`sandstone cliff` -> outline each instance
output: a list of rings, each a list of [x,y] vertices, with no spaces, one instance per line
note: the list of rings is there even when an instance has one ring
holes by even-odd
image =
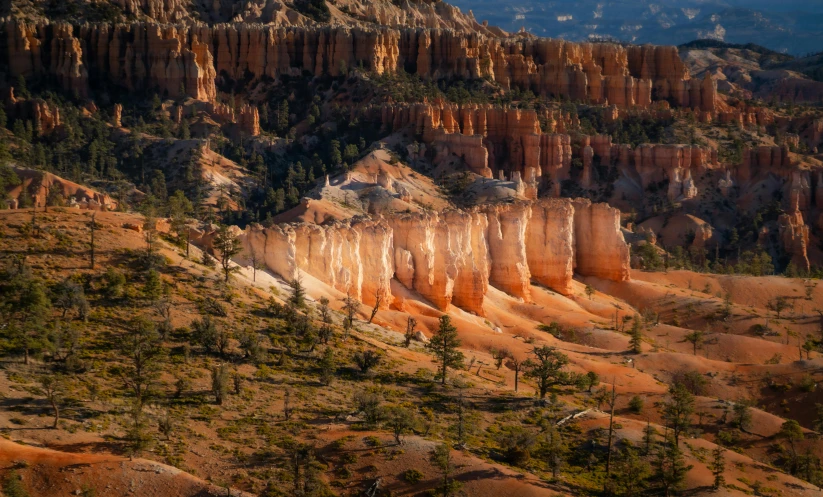
[[[474,209],[399,215],[383,219],[358,219],[324,225],[302,224],[276,225],[268,229],[254,224],[247,229],[243,238],[247,253],[253,251],[262,256],[269,270],[287,279],[295,278],[300,270],[373,306],[377,295],[382,293],[386,305],[392,304],[391,285],[392,279],[425,298],[439,309],[446,310],[451,304],[482,316],[484,297],[490,285],[525,301],[531,300],[530,285],[534,281],[565,295],[571,294],[574,267],[579,274],[620,281],[629,279],[629,251],[620,229],[618,211],[603,204],[591,204],[588,200],[550,200],[493,205]]]
[[[117,208],[117,202],[107,195],[88,188],[50,173],[22,167],[13,167],[14,171],[21,183],[5,192],[7,207],[14,209],[20,207],[20,198],[26,191],[34,207],[45,207],[50,202],[83,209],[100,210],[112,210]]]
[[[698,192],[693,178],[718,162],[717,151],[711,147],[681,145],[643,144],[633,149],[630,145],[613,144],[609,135],[577,136],[573,142],[570,135],[562,133],[543,133],[541,124],[554,119],[552,115],[540,115],[534,110],[509,109],[488,105],[459,105],[438,101],[428,103],[406,104],[388,104],[364,111],[373,119],[380,119],[386,132],[410,127],[423,143],[429,144],[434,152],[434,163],[438,164],[452,157],[460,157],[470,171],[485,177],[498,177],[501,172],[513,178],[517,173],[522,178],[534,177],[545,183],[551,179],[557,188],[560,181],[568,179],[575,149],[583,164],[581,183],[586,188],[593,184],[592,168],[594,164],[632,168],[640,178],[640,186],[644,189],[651,183],[669,179],[669,200],[678,201],[695,198]]]
[[[234,79],[272,77],[306,71],[315,75],[336,75],[358,65],[378,73],[402,70],[428,78],[464,77],[493,79],[506,88],[516,87],[549,96],[564,96],[574,100],[613,104],[620,107],[649,107],[653,95],[681,106],[715,112],[716,86],[711,79],[691,80],[674,47],[624,47],[612,44],[575,43],[532,37],[503,37],[489,31],[460,31],[438,27],[412,28],[322,26],[306,27],[276,27],[272,25],[240,23],[209,25],[198,24],[180,25],[141,23],[106,25],[28,24],[22,20],[5,22],[6,59],[11,74],[29,77],[48,74],[57,78],[67,90],[86,95],[89,77],[105,78],[130,89],[156,89],[172,97],[184,95],[211,102],[216,97],[215,78],[222,76]]]
[[[809,271],[810,267],[810,262],[808,258],[807,251],[809,240],[810,228],[804,222],[803,216],[801,212],[795,208],[792,212],[781,215],[778,220],[779,236],[783,249],[790,258],[790,262],[794,264],[796,268],[801,271]]]

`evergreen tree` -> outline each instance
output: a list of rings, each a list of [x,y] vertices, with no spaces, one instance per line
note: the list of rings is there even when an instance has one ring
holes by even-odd
[[[677,383],[669,389],[670,399],[664,404],[662,414],[672,432],[675,446],[679,445],[679,440],[681,435],[691,427],[691,417],[694,411],[694,395],[681,383]]]
[[[440,323],[426,347],[435,357],[439,371],[438,375],[443,385],[446,383],[448,368],[462,368],[464,357],[463,353],[457,350],[461,343],[458,337],[456,327],[452,326],[449,315],[444,315],[440,317]]]
[[[227,367],[223,364],[216,366],[211,369],[211,389],[212,393],[215,397],[215,401],[217,405],[222,405],[228,395],[229,385],[229,375]]]
[[[636,313],[632,322],[632,327],[630,333],[630,340],[629,344],[632,352],[638,354],[642,352],[642,343],[643,337],[641,329],[640,318]]]
[[[654,463],[655,471],[654,477],[667,497],[684,486],[687,474],[694,466],[686,465],[684,455],[677,445],[671,444],[665,444],[658,452]]]
[[[152,387],[160,376],[162,360],[164,353],[161,338],[153,323],[144,317],[136,317],[127,327],[126,333],[121,337],[120,348],[125,364],[121,374],[125,384],[133,393],[137,409],[141,410],[151,392]]]
[[[798,461],[797,442],[804,440],[804,436],[803,429],[799,423],[795,420],[790,419],[783,423],[777,437],[787,441],[789,445],[789,461],[788,459],[789,472],[793,475],[797,473],[798,467]]]
[[[146,273],[146,281],[143,288],[143,292],[147,299],[152,302],[155,302],[161,298],[164,292],[164,285],[162,280],[158,271],[151,269]]]
[[[461,484],[455,480],[451,479],[451,475],[454,470],[454,463],[451,457],[451,451],[448,445],[444,444],[440,444],[430,451],[429,460],[432,465],[439,470],[442,476],[442,483],[440,487],[442,497],[448,497],[455,494],[460,489]]]
[[[693,352],[696,356],[696,350],[701,346],[704,341],[705,337],[705,333],[700,330],[696,330],[689,333],[684,337],[686,341],[691,343],[693,346]]]
[[[288,300],[291,305],[295,308],[303,308],[306,306],[305,299],[305,289],[303,286],[302,281],[299,275],[296,278],[288,282],[291,292]]]
[[[560,432],[554,423],[550,423],[546,431],[544,444],[541,449],[547,464],[551,471],[553,479],[557,479],[568,451],[568,447],[565,442]]]
[[[330,347],[326,347],[319,363],[320,371],[320,380],[322,384],[327,386],[332,383],[337,366],[333,349]]]
[[[189,235],[188,218],[194,210],[192,203],[181,190],[177,190],[168,200],[168,209],[170,220],[171,230],[175,233],[178,244],[186,243],[186,257],[189,257]]]
[[[623,450],[618,459],[615,470],[613,474],[613,489],[616,495],[624,497],[635,497],[643,494],[648,485],[648,479],[651,475],[651,469],[648,463],[639,457],[635,450],[630,447],[628,447]]]
[[[224,273],[224,281],[228,283],[230,274],[239,270],[238,266],[232,266],[232,259],[242,251],[242,244],[238,237],[234,234],[228,226],[224,225],[220,225],[217,233],[214,239],[213,244],[214,248],[220,255],[220,263]]]
[[[724,454],[725,450],[723,447],[717,446],[712,452],[712,460],[708,466],[708,469],[712,472],[713,478],[713,490],[718,490],[725,485],[725,479],[724,475],[725,469],[725,458]]]
[[[541,399],[544,399],[550,388],[556,384],[561,382],[566,378],[566,374],[563,370],[569,361],[566,355],[549,346],[542,346],[535,348],[532,352],[533,357],[528,359],[523,365],[525,370],[525,377],[533,379],[537,381],[539,395]]]

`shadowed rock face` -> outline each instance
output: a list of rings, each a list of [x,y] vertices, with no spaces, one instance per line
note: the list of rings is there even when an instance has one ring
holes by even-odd
[[[484,296],[490,285],[526,301],[530,301],[530,285],[533,280],[565,295],[572,294],[573,267],[581,274],[619,281],[629,280],[629,251],[619,227],[619,211],[604,204],[592,204],[585,200],[553,199],[483,207],[474,209],[399,215],[380,220],[362,219],[322,226],[310,224],[277,225],[270,228],[253,225],[248,227],[243,238],[246,250],[262,254],[268,269],[289,280],[303,271],[341,291],[348,293],[373,306],[379,293],[383,295],[382,305],[392,304],[391,280],[395,279],[445,311],[451,304],[482,316]]]
[[[716,85],[709,79],[692,81],[675,47],[624,47],[612,44],[578,44],[552,39],[503,37],[449,29],[368,27],[278,27],[258,24],[176,25],[142,23],[111,25],[27,24],[19,20],[5,23],[6,57],[11,74],[27,76],[52,75],[67,89],[84,97],[88,92],[89,78],[102,78],[130,89],[156,88],[172,97],[187,96],[212,103],[216,97],[215,78],[222,75],[239,80],[249,74],[255,78],[303,73],[334,76],[360,65],[379,74],[401,70],[428,78],[489,78],[506,88],[515,87],[537,93],[596,103],[609,103],[621,107],[648,107],[654,98],[710,112],[715,110]]]

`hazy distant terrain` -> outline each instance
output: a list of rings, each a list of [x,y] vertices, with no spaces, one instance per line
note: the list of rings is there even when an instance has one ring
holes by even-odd
[[[638,43],[669,44],[680,44],[694,39],[709,38],[735,43],[754,42],[774,50],[799,55],[823,50],[823,1],[804,2],[793,0],[781,2],[722,0],[581,0],[573,2],[544,0],[517,0],[503,3],[493,0],[457,0],[452,2],[465,11],[472,10],[478,20],[486,20],[509,31],[517,31],[522,27],[538,35],[563,38],[577,41],[589,39],[607,38]]]

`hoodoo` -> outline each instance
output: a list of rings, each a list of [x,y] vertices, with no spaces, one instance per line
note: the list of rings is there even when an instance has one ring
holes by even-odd
[[[619,226],[619,212],[605,204],[593,204],[585,200],[547,199],[539,201],[487,206],[466,210],[450,210],[440,213],[402,214],[377,220],[359,219],[327,225],[287,224],[265,228],[255,224],[246,229],[244,239],[247,252],[263,254],[268,268],[284,278],[294,279],[300,270],[341,291],[352,295],[372,306],[381,291],[386,305],[391,303],[391,280],[395,279],[444,311],[451,305],[483,315],[483,300],[489,285],[526,301],[530,301],[530,285],[532,280],[565,295],[572,294],[573,269],[582,275],[617,281],[629,280],[629,250]]]
[[[316,76],[338,76],[349,68],[361,66],[378,74],[403,70],[427,79],[454,78],[485,78],[508,88],[519,88],[540,94],[599,104],[608,103],[625,108],[647,108],[655,99],[672,101],[675,105],[714,112],[717,86],[711,79],[692,81],[675,48],[648,46],[625,48],[615,44],[573,43],[561,40],[488,36],[481,33],[429,28],[351,27],[280,27],[249,23],[202,25],[137,23],[118,25],[31,24],[13,19],[5,23],[6,57],[12,75],[35,76],[54,75],[66,89],[87,95],[89,73],[132,90],[156,88],[172,97],[187,96],[212,103],[216,97],[215,80],[220,74],[235,79],[300,75],[304,70]]]

